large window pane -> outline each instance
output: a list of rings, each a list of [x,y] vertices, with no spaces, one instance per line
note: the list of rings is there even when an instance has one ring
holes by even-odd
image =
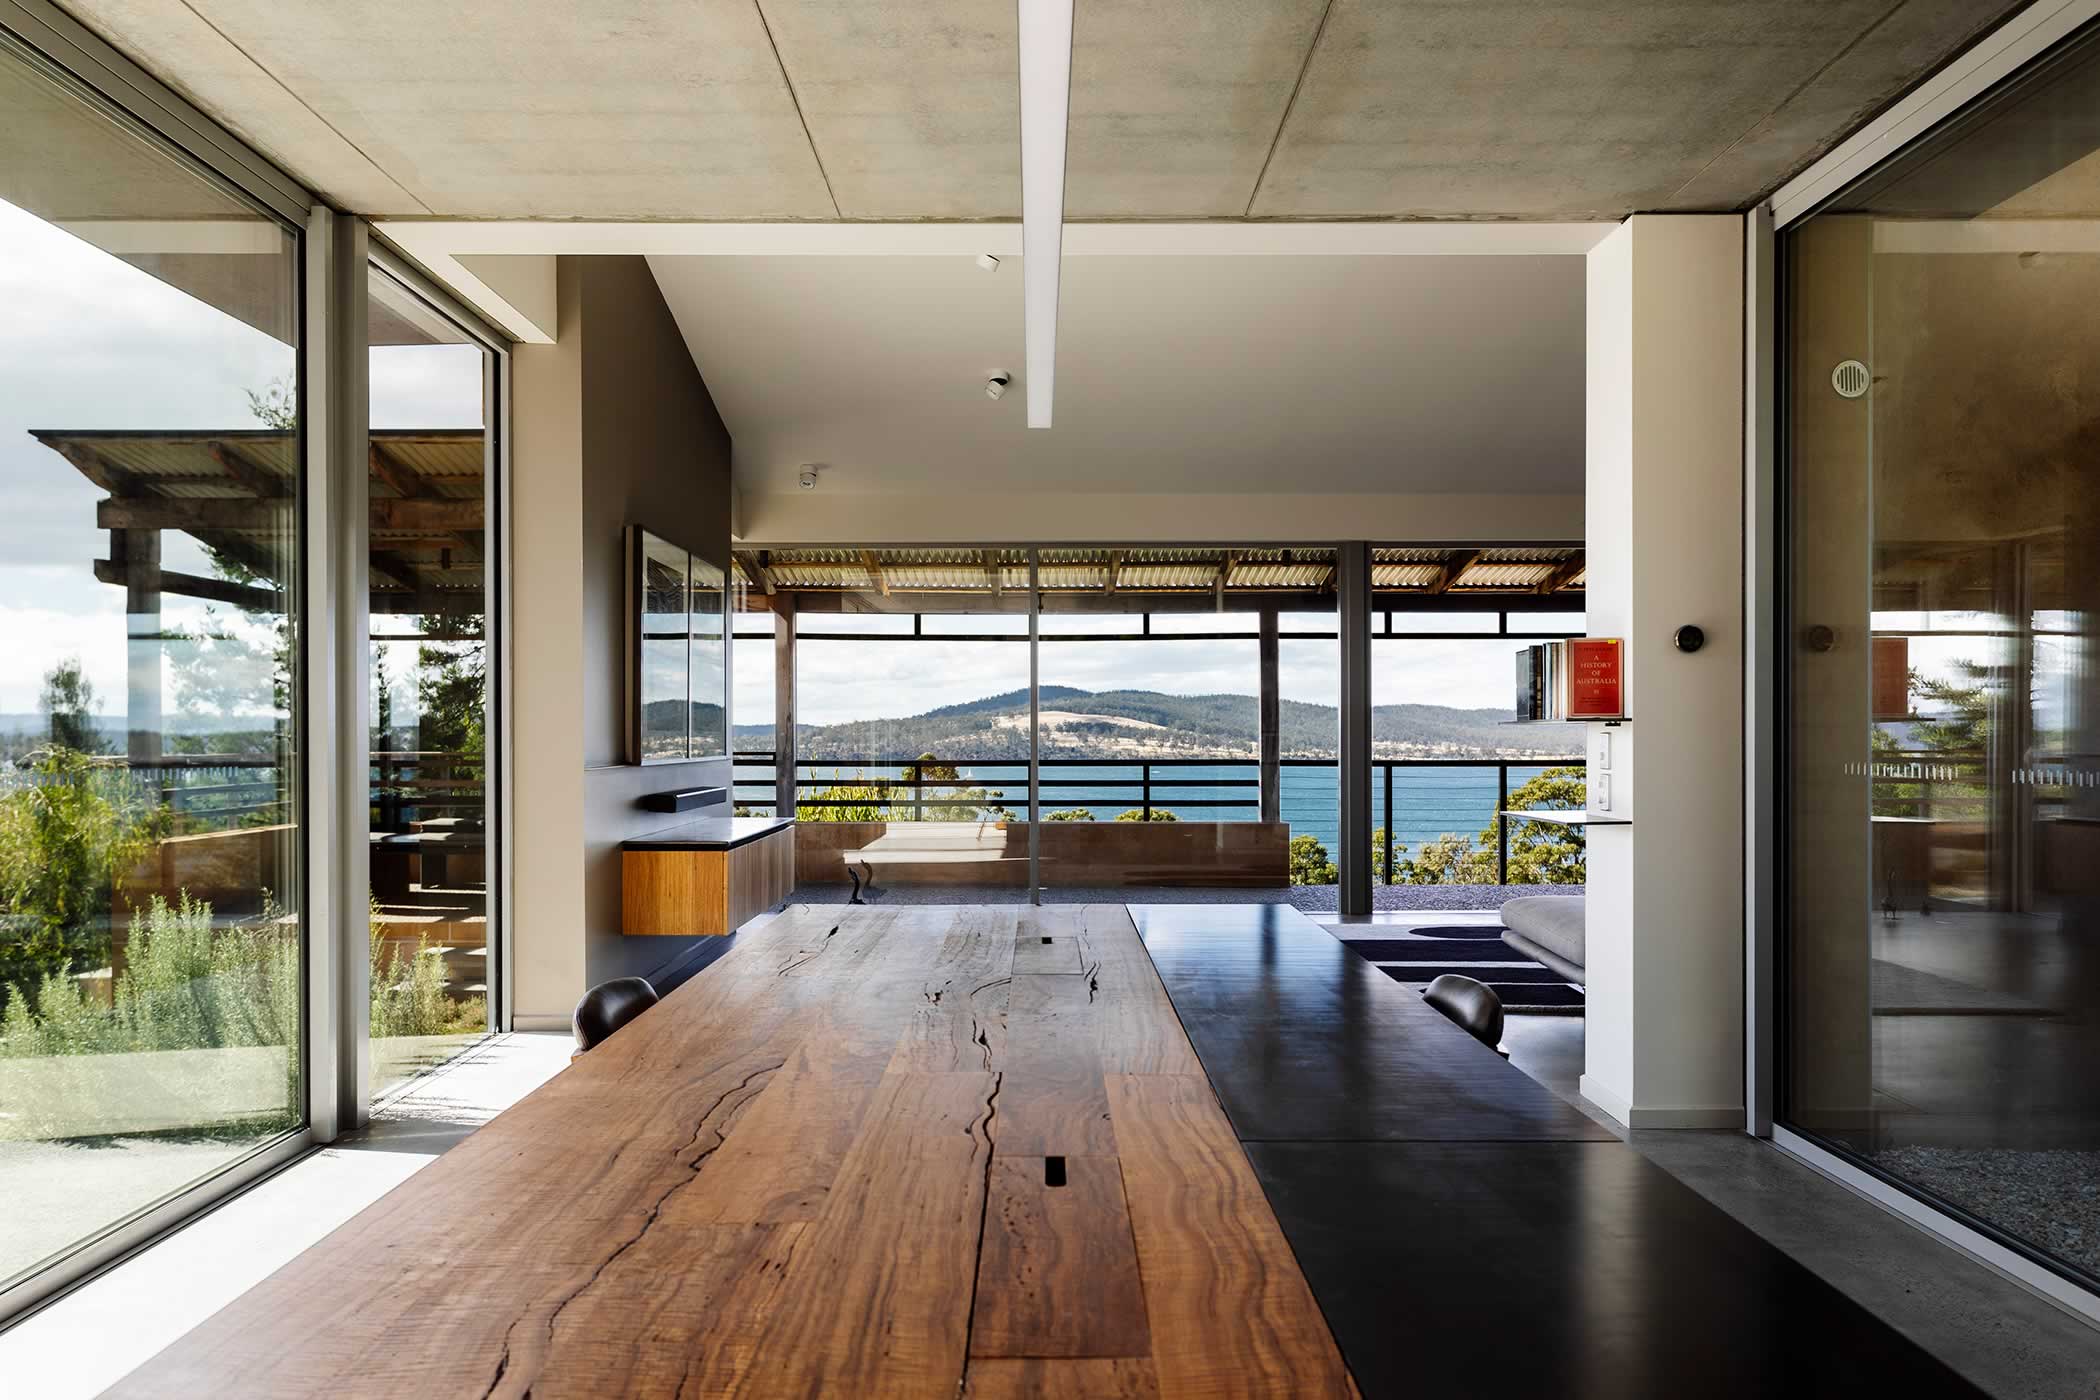
[[[298,238],[0,52],[0,546],[0,1134],[0,1285],[299,1126],[304,1119],[303,938],[297,729],[300,452]]]
[[[1581,830],[1497,817],[1500,810],[1581,807],[1584,794],[1582,725],[1513,723],[1517,655],[1538,643],[1521,639],[1455,636],[1434,638],[1378,637],[1372,643],[1374,880],[1382,884],[1446,886],[1437,900],[1444,908],[1497,907],[1503,900],[1553,885],[1555,893],[1578,893],[1585,877]],[[1438,615],[1409,612],[1396,600],[1390,613],[1393,633],[1456,629],[1420,626]],[[1550,614],[1560,632],[1580,623],[1580,614]]]
[[[488,549],[485,411],[490,353],[406,289],[375,268],[370,302],[371,493],[375,506],[370,538],[372,734],[370,1021],[373,1093],[380,1094],[452,1055],[488,1028],[493,970],[487,896],[493,826],[488,806],[489,623],[486,588]],[[683,697],[683,653],[676,677]]]
[[[2092,639],[2100,595],[2100,486],[2091,449],[2100,436],[2100,200],[2088,175],[2100,155],[2100,67],[2090,44],[2053,59],[1849,190],[1786,236],[1789,520],[1785,890],[1782,920],[1782,1119],[2062,1268],[2100,1277],[2100,1233],[2089,1218],[2092,1184],[2100,1170],[2100,958],[2100,764],[2100,675]]]

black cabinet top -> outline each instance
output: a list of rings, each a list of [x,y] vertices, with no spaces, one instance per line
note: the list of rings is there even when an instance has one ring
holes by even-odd
[[[651,835],[622,842],[622,851],[720,851],[732,849],[794,826],[794,818],[764,817],[709,817]]]

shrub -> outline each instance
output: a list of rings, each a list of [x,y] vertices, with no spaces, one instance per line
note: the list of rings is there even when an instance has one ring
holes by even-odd
[[[1143,808],[1133,808],[1120,813],[1114,820],[1125,822],[1179,822],[1178,814],[1170,810],[1155,808],[1150,811],[1149,816]]]
[[[1321,842],[1309,833],[1292,837],[1290,843],[1290,882],[1294,885],[1324,885],[1338,883],[1338,868]]]
[[[1096,820],[1095,813],[1089,808],[1064,808],[1047,813],[1043,820],[1053,822],[1091,822]]]
[[[44,750],[29,761],[31,781],[0,796],[0,981],[24,997],[48,978],[102,965],[108,957],[107,923],[112,879],[143,857],[165,816],[147,813],[120,773],[79,752],[63,747]]]

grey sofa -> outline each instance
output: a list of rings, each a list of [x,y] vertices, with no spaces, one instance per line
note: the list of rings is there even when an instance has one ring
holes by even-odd
[[[1586,982],[1585,901],[1583,896],[1538,896],[1513,899],[1501,905],[1502,941],[1578,985]]]

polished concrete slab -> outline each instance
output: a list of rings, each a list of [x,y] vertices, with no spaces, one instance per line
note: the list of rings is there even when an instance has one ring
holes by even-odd
[[[1574,1397],[1839,1395],[1887,1393],[1935,1397],[1977,1393],[1945,1366],[1638,1154],[1617,1143],[1265,1143],[1244,1145],[1365,1395],[1567,1396]]]
[[[1981,1394],[1959,1374],[1513,1066],[1498,1059],[1293,910],[1137,907],[1132,915],[1365,1395],[1576,1396],[1847,1394],[1898,1387],[1919,1395]]]
[[[1279,906],[1218,908],[1133,906],[1146,946],[1242,1140],[1609,1140],[1610,1133],[1519,1072],[1297,911]]]

